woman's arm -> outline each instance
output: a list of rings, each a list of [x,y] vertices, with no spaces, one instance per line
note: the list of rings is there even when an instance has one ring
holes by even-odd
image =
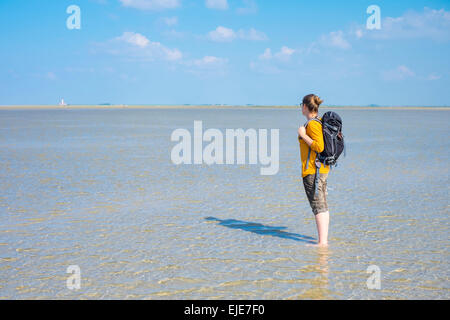
[[[308,126],[310,134],[310,136],[306,134],[306,130],[304,126],[301,126],[298,131],[299,137],[304,141],[305,141],[310,148],[317,153],[323,152],[324,148],[324,144],[323,135],[320,124],[319,123],[311,122]]]
[[[299,137],[309,146],[311,146],[314,141],[314,140],[309,137],[306,133],[306,128],[303,126],[301,126],[298,130]]]

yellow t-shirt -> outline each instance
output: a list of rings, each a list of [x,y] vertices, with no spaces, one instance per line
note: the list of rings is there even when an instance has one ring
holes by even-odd
[[[306,128],[306,134],[314,141],[311,145],[311,152],[309,164],[307,169],[305,171],[308,155],[309,147],[304,140],[299,137],[301,155],[302,169],[302,178],[310,174],[315,174],[316,170],[315,160],[318,153],[322,152],[324,149],[324,143],[322,129],[322,125],[317,121],[312,120],[308,124]],[[319,173],[328,173],[330,169],[329,165],[325,166],[323,163],[320,168]]]

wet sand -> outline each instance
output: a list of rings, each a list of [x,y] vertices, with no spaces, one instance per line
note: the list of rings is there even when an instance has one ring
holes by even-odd
[[[358,299],[448,299],[450,295],[449,268],[449,227],[448,182],[450,153],[435,150],[449,150],[448,131],[450,113],[440,110],[433,111],[434,117],[427,116],[428,109],[395,112],[377,109],[366,110],[340,109],[347,143],[347,155],[329,175],[328,196],[330,211],[330,247],[324,251],[307,245],[317,237],[314,219],[301,182],[298,145],[296,134],[298,125],[304,123],[297,110],[266,108],[146,108],[140,109],[76,109],[58,110],[45,108],[36,110],[0,110],[0,298],[7,299]],[[260,176],[259,166],[243,165],[175,165],[170,161],[171,134],[177,127],[192,130],[193,120],[203,120],[204,128],[280,128],[280,170],[276,176]],[[66,271],[72,264],[81,268],[81,290],[70,290],[65,286],[69,275]],[[367,288],[368,268],[374,265],[381,269],[381,289],[373,290]]]

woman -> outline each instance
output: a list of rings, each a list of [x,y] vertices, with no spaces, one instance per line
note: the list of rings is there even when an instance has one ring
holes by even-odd
[[[324,148],[324,141],[322,131],[322,123],[313,119],[318,119],[318,110],[320,105],[323,101],[317,96],[313,94],[309,94],[303,98],[302,107],[302,113],[307,119],[305,126],[301,126],[298,130],[298,134],[300,145],[302,168],[302,174],[303,182],[306,194],[315,217],[319,237],[318,246],[328,246],[328,240],[329,213],[326,196],[327,194],[327,179],[330,168],[322,164],[320,165],[317,191],[315,186],[316,176],[316,166],[315,161],[318,153],[322,152]]]

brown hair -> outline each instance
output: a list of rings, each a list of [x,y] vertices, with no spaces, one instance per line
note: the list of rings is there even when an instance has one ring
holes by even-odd
[[[322,101],[317,95],[313,94],[308,94],[310,95],[306,95],[303,99],[303,103],[311,113],[317,113],[320,105],[323,103],[323,99]]]

